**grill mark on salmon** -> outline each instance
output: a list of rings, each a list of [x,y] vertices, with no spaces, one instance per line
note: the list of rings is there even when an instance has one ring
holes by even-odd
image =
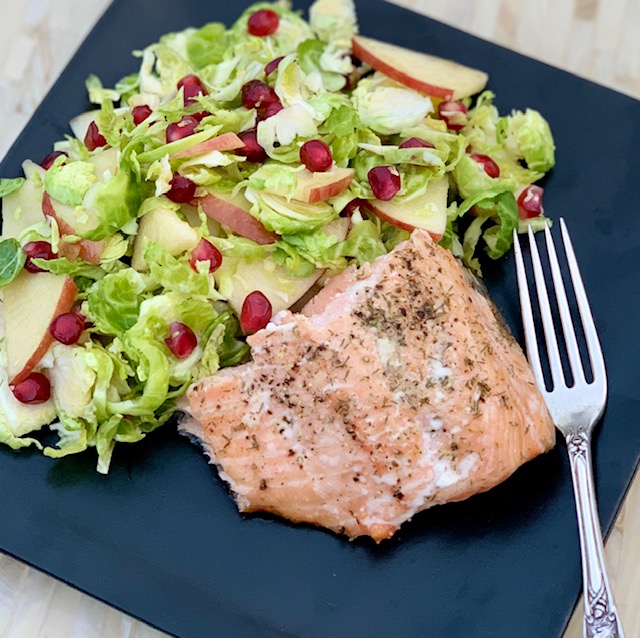
[[[253,361],[235,368],[228,368],[193,385],[187,393],[189,418],[180,425],[183,431],[197,437],[231,489],[241,512],[272,512],[296,522],[312,523],[352,537],[368,535],[377,541],[388,538],[414,514],[433,505],[462,500],[501,483],[523,463],[554,446],[555,429],[523,353],[485,295],[448,251],[434,244],[427,233],[415,230],[410,239],[371,264],[336,275],[297,315],[284,310],[268,327],[249,338]]]

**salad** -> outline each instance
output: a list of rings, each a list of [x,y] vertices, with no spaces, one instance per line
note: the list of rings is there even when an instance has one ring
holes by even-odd
[[[71,121],[71,132],[40,162],[24,161],[24,177],[0,179],[3,221],[0,249],[1,338],[0,343],[0,442],[16,449],[33,445],[53,459],[95,447],[98,472],[108,472],[115,444],[136,442],[169,420],[192,382],[250,358],[246,336],[264,327],[274,314],[309,296],[329,276],[387,253],[419,226],[480,274],[482,254],[496,260],[511,248],[513,229],[543,226],[542,189],[535,184],[554,164],[554,144],[548,123],[533,109],[500,115],[483,72],[359,36],[353,0],[316,0],[307,22],[284,1],[250,6],[229,29],[217,22],[169,34],[135,54],[140,68],[107,89],[95,75],[87,78],[88,97],[94,108]]]

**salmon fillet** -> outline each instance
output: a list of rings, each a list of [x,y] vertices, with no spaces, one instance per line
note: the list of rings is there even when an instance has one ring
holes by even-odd
[[[253,361],[222,371],[193,385],[187,393],[189,417],[180,426],[183,431],[198,438],[230,487],[241,512],[272,512],[293,521],[315,524],[352,537],[367,535],[378,541],[388,538],[416,513],[434,505],[465,499],[501,483],[526,461],[550,449],[555,444],[555,429],[524,355],[488,299],[451,254],[418,230],[405,242],[370,265],[348,270],[332,279],[297,315],[284,310],[264,329],[249,338]]]

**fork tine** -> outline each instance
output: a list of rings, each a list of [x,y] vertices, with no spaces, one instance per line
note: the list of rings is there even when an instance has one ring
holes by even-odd
[[[584,286],[569,234],[563,218],[561,218],[560,223],[562,236],[569,269],[584,332],[594,381],[602,385],[606,390],[606,372],[603,354]]]
[[[545,386],[538,346],[537,342],[537,338],[527,280],[525,267],[518,235],[515,229],[513,235],[514,250],[516,266],[516,271],[523,324],[524,329],[527,354],[529,362],[540,390],[544,391]]]
[[[584,383],[585,380],[584,371],[581,360],[577,341],[562,275],[561,273],[553,238],[548,225],[545,224],[544,230],[547,249],[553,282],[560,315],[562,328],[565,340],[570,367],[574,378],[574,385],[579,380]]]
[[[534,273],[534,278],[541,316],[550,368],[554,387],[560,384],[564,384],[564,377],[557,340],[554,327],[554,323],[551,311],[547,289],[539,253],[532,229],[529,225],[528,234],[531,250],[531,255]]]

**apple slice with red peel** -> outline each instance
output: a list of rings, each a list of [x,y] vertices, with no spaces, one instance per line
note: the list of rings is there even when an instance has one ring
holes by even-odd
[[[71,311],[78,290],[71,277],[46,272],[34,273],[23,271],[3,289],[3,299],[5,334],[5,343],[9,384],[17,384],[24,380],[33,370],[41,360],[54,340],[49,330],[49,326],[52,320],[61,314]]]
[[[447,216],[447,199],[449,187],[448,176],[430,181],[424,195],[408,202],[384,201],[375,199],[364,202],[364,206],[383,220],[410,232],[417,228],[425,229],[437,243],[442,237],[446,228]]]
[[[245,299],[249,293],[257,290],[263,293],[271,303],[273,315],[282,310],[289,308],[304,296],[325,273],[325,269],[319,268],[307,277],[297,277],[288,273],[284,266],[280,266],[269,260],[250,261],[234,259],[224,256],[221,265],[213,274],[221,293],[235,312],[239,315]],[[350,224],[350,219],[340,218],[326,225],[325,232],[336,237],[339,242],[346,238]]]
[[[305,168],[295,173],[297,180],[297,185],[294,191],[289,193],[289,187],[266,186],[264,191],[273,195],[284,197],[311,204],[322,202],[338,195],[348,188],[355,174],[355,170],[351,168],[344,168],[334,165],[326,172],[312,172]]]
[[[353,54],[376,70],[412,89],[443,100],[458,100],[478,93],[484,89],[487,83],[488,76],[485,72],[465,66],[453,61],[362,36],[354,36],[352,43]]]
[[[277,234],[267,230],[262,223],[250,214],[251,203],[241,194],[235,196],[210,193],[192,202],[193,206],[200,205],[205,214],[239,235],[252,240],[259,244],[264,245],[274,243],[278,238]]]
[[[175,153],[171,155],[171,159],[186,158],[204,154],[214,151],[218,151],[222,152],[236,150],[245,146],[244,142],[233,132],[228,132],[223,134],[201,142],[181,151]]]
[[[311,172],[306,169],[298,174],[298,186],[292,198],[308,203],[318,203],[329,199],[338,195],[348,188],[355,174],[355,170],[350,168],[345,168],[334,166],[326,172]]]
[[[49,194],[45,192],[42,198],[42,211],[45,217],[55,218],[61,237],[72,235],[78,235],[72,224],[75,216],[73,212],[73,207],[67,206],[53,199]],[[72,261],[78,257],[92,264],[99,264],[104,247],[104,240],[97,241],[81,239],[77,242],[71,243],[60,241],[60,255]]]

